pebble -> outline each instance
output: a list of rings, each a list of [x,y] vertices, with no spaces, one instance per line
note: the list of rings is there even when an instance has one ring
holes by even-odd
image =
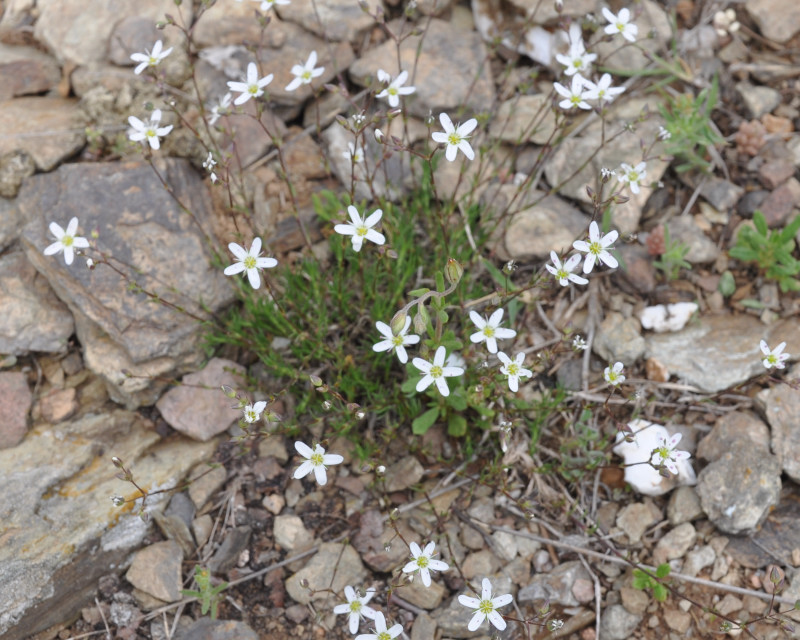
[[[674,526],[700,518],[704,515],[700,501],[694,488],[687,486],[677,487],[670,497],[667,507],[667,515],[670,523]]]
[[[290,597],[300,604],[306,605],[313,601],[317,603],[332,600],[329,589],[335,592],[341,592],[346,585],[362,584],[368,577],[358,553],[352,546],[335,543],[324,543],[319,546],[319,551],[311,557],[306,566],[285,581],[286,590]],[[301,581],[307,581],[309,588],[316,591],[312,596],[308,589],[300,585]],[[337,570],[332,580],[331,576],[331,569],[336,566]]]
[[[397,462],[387,468],[385,476],[385,490],[390,493],[407,489],[418,483],[422,479],[424,472],[424,468],[415,456],[411,455],[402,458]]]
[[[603,638],[607,640],[628,640],[641,621],[643,616],[628,612],[621,604],[615,604],[606,608],[601,615],[601,620],[600,631]]]
[[[210,468],[205,464],[195,468],[192,472],[190,477],[195,478],[191,483],[188,490],[188,494],[197,510],[202,509],[205,505],[223,485],[227,477],[227,472],[225,468],[221,466]]]
[[[487,550],[473,552],[468,554],[462,565],[462,571],[467,579],[471,580],[480,577],[486,577],[498,571],[500,567],[500,562],[491,551]]]
[[[766,424],[752,413],[743,411],[734,411],[726,414],[719,418],[710,432],[698,443],[697,452],[697,457],[707,461],[714,461],[727,452],[734,441],[741,441],[745,444],[769,452],[770,444],[770,431]]]
[[[175,640],[259,640],[259,635],[244,622],[232,620],[212,620],[206,616],[195,621],[189,626],[176,634]]]
[[[75,414],[79,407],[77,400],[77,393],[75,388],[54,389],[39,400],[39,408],[43,419],[51,424],[56,424],[69,418]]]
[[[313,534],[306,529],[302,519],[295,515],[280,515],[275,518],[273,532],[275,543],[282,548],[289,551],[295,551],[304,550],[310,547],[313,543]]]
[[[696,549],[688,552],[680,572],[693,577],[698,575],[700,571],[713,565],[716,560],[716,554],[713,548],[709,545],[704,545]]]
[[[200,548],[204,546],[210,537],[213,527],[214,522],[210,515],[205,514],[195,519],[192,523],[192,530],[197,547]]]
[[[640,324],[636,319],[631,317],[625,318],[622,314],[615,312],[609,312],[598,328],[593,345],[593,350],[602,358],[609,363],[620,361],[627,367],[631,366],[645,353],[645,340],[642,336]]]
[[[661,564],[670,560],[682,558],[686,553],[694,544],[697,537],[697,533],[695,527],[689,522],[678,525],[672,529],[659,540],[653,552],[654,564]]]
[[[126,574],[126,578],[133,586],[158,599],[167,602],[173,602],[179,600],[181,596],[182,580],[181,567],[183,553],[179,545],[173,541],[165,541],[152,544],[143,548],[135,554],[131,566]]]
[[[751,118],[755,119],[759,119],[764,115],[773,111],[781,101],[781,96],[780,92],[769,87],[759,86],[755,86],[748,83],[739,83],[736,87],[736,91],[743,101],[748,112]]]
[[[643,616],[650,603],[650,599],[647,593],[640,589],[636,589],[631,587],[622,587],[620,590],[621,601],[624,608],[631,614],[639,616]]]
[[[591,582],[591,576],[579,561],[564,562],[547,573],[540,573],[534,576],[529,584],[521,588],[517,598],[520,603],[547,599],[552,603],[567,606],[577,606],[579,602],[573,593],[573,587],[578,579],[586,580]]]
[[[424,613],[416,615],[411,631],[411,640],[430,640],[436,636],[436,621],[430,616]]]
[[[685,634],[688,630],[693,619],[690,613],[675,609],[665,609],[663,616],[666,624],[670,629],[680,634]]]
[[[641,537],[650,526],[656,522],[648,506],[642,503],[633,503],[626,506],[618,513],[616,521],[617,526],[624,531],[628,538],[630,544],[637,544],[641,542]]]
[[[791,0],[746,0],[745,7],[748,13],[755,21],[763,35],[767,38],[777,43],[784,43],[791,39],[800,29],[800,6]]]
[[[413,605],[426,610],[433,610],[439,607],[448,592],[447,588],[441,584],[441,581],[437,579],[437,573],[431,573],[432,578],[430,587],[426,587],[417,576],[411,582],[400,587],[396,591],[397,595]]]
[[[208,568],[214,573],[223,574],[234,568],[237,564],[241,555],[248,547],[252,531],[251,527],[247,526],[239,526],[227,531],[224,539],[208,562]]]
[[[765,217],[768,225],[772,228],[779,227],[789,222],[796,203],[800,200],[800,182],[792,176],[784,183],[771,192],[762,202],[760,208]]]
[[[776,188],[795,174],[795,166],[791,161],[784,159],[778,159],[765,162],[760,166],[758,171],[759,179],[766,188],[772,190]]]
[[[771,450],[782,462],[783,470],[790,478],[796,482],[800,480],[800,431],[797,420],[800,410],[800,391],[794,390],[788,385],[776,385],[758,392],[757,400],[763,409],[771,429]],[[796,379],[800,371],[800,365],[795,365],[789,373],[790,379]]]
[[[0,372],[0,450],[16,446],[24,437],[28,429],[28,415],[32,401],[32,394],[27,382],[25,374],[17,371]]]
[[[501,103],[489,126],[489,135],[494,138],[515,144],[530,143],[539,145],[547,143],[550,139],[555,129],[555,116],[547,96],[543,94],[535,95],[521,95]]]

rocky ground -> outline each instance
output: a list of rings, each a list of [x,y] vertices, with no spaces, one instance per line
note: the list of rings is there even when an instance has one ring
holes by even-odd
[[[291,477],[298,464],[292,439],[278,434],[241,448],[231,441],[239,416],[218,388],[246,386],[247,373],[266,385],[270,378],[225,353],[206,361],[199,323],[232,303],[234,290],[211,260],[207,239],[231,240],[227,204],[201,167],[205,154],[187,126],[175,127],[151,167],[125,142],[126,118],[166,90],[180,100],[195,61],[197,85],[212,105],[224,94],[227,80],[238,79],[251,56],[244,44],[260,41],[259,60],[277,74],[264,124],[286,140],[284,156],[300,212],[317,250],[326,245],[310,196],[350,182],[345,131],[333,118],[353,111],[342,95],[282,91],[299,53],[317,49],[326,71],[320,82],[345,84],[355,96],[378,67],[395,68],[398,49],[354,2],[292,0],[262,33],[250,1],[220,0],[196,22],[191,61],[175,28],[156,30],[155,23],[178,10],[171,0],[112,3],[96,0],[6,0],[0,25],[0,296],[0,637],[22,638],[351,638],[344,623],[330,612],[345,584],[380,587],[375,602],[414,639],[488,637],[465,629],[471,613],[456,601],[468,581],[491,575],[496,591],[515,595],[512,617],[531,618],[546,598],[565,627],[556,634],[511,623],[500,638],[712,638],[720,622],[672,594],[663,604],[632,586],[632,571],[611,549],[650,566],[670,561],[678,592],[737,620],[762,616],[769,598],[768,565],[785,570],[784,603],[799,599],[800,391],[765,377],[757,345],[761,339],[800,354],[799,298],[728,255],[738,230],[759,207],[772,227],[781,227],[798,214],[800,187],[799,6],[792,0],[747,0],[734,6],[740,30],[717,33],[712,23],[722,3],[641,1],[636,11],[646,50],[663,54],[672,39],[669,15],[677,15],[676,52],[698,87],[718,74],[722,99],[712,119],[729,144],[719,146],[713,174],[677,173],[667,158],[648,163],[649,188],[616,209],[613,222],[630,240],[618,248],[628,268],[593,283],[576,304],[552,295],[522,315],[531,352],[553,343],[568,323],[590,338],[592,352],[559,360],[549,376],[571,391],[568,407],[607,399],[597,382],[606,363],[623,360],[635,395],[608,403],[617,418],[668,416],[697,472],[697,484],[663,482],[647,496],[627,491],[621,469],[605,469],[568,488],[559,474],[537,475],[544,461],[560,459],[562,441],[547,431],[535,460],[512,439],[502,461],[511,468],[504,490],[479,480],[483,467],[436,427],[422,438],[394,442],[383,453],[384,473],[360,462],[351,441],[336,439],[329,447],[346,458],[325,487]],[[418,1],[413,14],[428,30],[399,47],[404,68],[416,67],[408,128],[411,141],[426,137],[425,116],[457,107],[498,114],[478,136],[499,143],[485,160],[487,174],[512,159],[511,175],[529,173],[555,121],[518,143],[553,77],[532,41],[518,38],[529,3]],[[485,252],[495,262],[539,263],[586,231],[588,197],[584,187],[603,167],[620,165],[638,152],[638,136],[620,136],[571,179],[575,159],[592,153],[605,130],[590,118],[555,152],[542,173],[547,185],[567,184],[533,208],[530,193]],[[295,219],[285,213],[289,195],[269,141],[251,117],[227,116],[239,132],[238,160],[246,170],[240,197],[277,256],[291,261],[305,242]],[[118,270],[71,268],[41,253],[51,241],[46,225],[75,215],[99,237]],[[406,542],[433,540],[454,570],[435,576],[428,590],[415,581],[387,593],[382,589],[409,557]],[[229,584],[214,622],[182,594],[199,562]],[[689,247],[691,270],[669,283],[653,267],[653,245],[664,228]],[[645,306],[695,300],[699,312],[686,326],[660,333],[642,327]],[[132,72],[131,53],[143,51],[159,38],[176,47],[158,83]],[[117,479],[111,456],[119,456],[149,493],[146,523],[131,503],[116,508],[109,497],[135,498],[137,490]],[[619,126],[656,101],[634,78],[607,126]],[[509,181],[487,180],[473,194],[498,211],[517,193]],[[650,69],[649,57],[630,47],[610,56],[609,67]],[[186,313],[148,302],[125,284],[133,278],[144,290],[169,292]],[[435,176],[440,189],[467,191],[452,165],[442,163]],[[564,15],[600,14],[595,0],[565,0]],[[546,1],[538,15],[547,39],[558,16]],[[790,634],[759,622],[752,631],[758,639]],[[402,188],[390,173],[373,187],[384,195]],[[718,284],[727,271],[734,277],[734,293],[723,297]],[[659,121],[641,123],[640,137],[656,135]],[[389,0],[384,11],[394,20],[403,10]],[[182,20],[201,11],[184,1]],[[199,112],[189,109],[184,124],[197,124]],[[530,87],[531,70],[542,72],[541,84]],[[599,534],[587,536],[586,522],[596,523]]]

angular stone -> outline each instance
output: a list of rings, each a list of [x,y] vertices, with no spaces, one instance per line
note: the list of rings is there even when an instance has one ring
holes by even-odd
[[[631,366],[641,357],[645,350],[645,341],[641,334],[640,323],[634,318],[625,318],[618,312],[609,312],[598,329],[592,349],[602,358],[611,363],[620,361],[627,366]]]
[[[751,316],[708,316],[676,333],[646,335],[646,357],[654,357],[667,367],[670,373],[699,388],[704,392],[713,393],[733,387],[765,370],[758,354],[753,348],[763,338],[770,344],[786,340],[789,344],[800,343],[800,325],[795,322],[783,321],[767,327]]]
[[[780,92],[769,87],[761,86],[756,86],[743,82],[736,85],[736,91],[743,101],[750,117],[755,119],[759,119],[765,115],[772,112],[781,102],[781,96]]]
[[[358,553],[351,546],[334,543],[323,543],[305,567],[286,580],[285,584],[288,595],[300,604],[308,604],[312,601],[316,603],[332,601],[331,590],[340,594],[346,585],[360,584],[366,579],[367,575]],[[301,580],[307,580],[309,588],[316,591],[312,596],[308,589],[301,585]],[[334,576],[333,567],[338,567]]]
[[[181,565],[183,554],[180,546],[175,541],[170,540],[152,544],[135,553],[131,566],[126,573],[126,579],[135,587],[165,602],[173,602],[180,599],[182,582]]]
[[[633,503],[624,507],[617,515],[616,524],[627,536],[630,544],[637,544],[641,542],[641,537],[645,532],[654,522],[653,516],[648,506],[642,503]]]
[[[0,451],[0,475],[3,479],[3,491],[0,495],[0,516],[5,532],[0,550],[0,634],[6,640],[21,640],[68,619],[83,606],[93,601],[99,577],[112,572],[122,564],[150,529],[138,515],[138,507],[133,501],[141,495],[129,484],[116,479],[117,470],[108,457],[118,453],[144,488],[165,488],[177,486],[189,469],[213,453],[213,445],[175,439],[161,444],[151,423],[134,412],[114,411],[85,417],[53,427],[46,425],[35,427],[17,447]],[[168,494],[159,494],[147,498],[145,512],[161,508]],[[115,507],[109,498],[115,492],[130,500],[122,507]]]
[[[772,507],[778,504],[781,487],[781,466],[777,457],[737,440],[727,452],[702,470],[698,477],[697,490],[703,509],[712,523],[723,532],[736,535],[751,533],[766,519]],[[742,469],[747,469],[748,473],[743,473]]]
[[[675,559],[682,558],[695,543],[697,536],[697,532],[695,528],[691,523],[685,522],[672,529],[659,540],[653,552],[654,563],[658,565]]]
[[[261,42],[262,47],[279,48],[285,45],[288,36],[280,19],[273,15],[266,29],[262,29],[259,21],[254,18],[257,7],[251,2],[218,2],[205,10],[194,25],[193,40],[199,48],[242,45],[248,42]]]
[[[433,610],[439,607],[444,597],[447,593],[447,589],[435,578],[436,574],[434,572],[430,587],[426,587],[417,576],[411,583],[399,587],[396,592],[403,599],[418,607],[428,610]]]
[[[407,101],[409,113],[425,119],[431,111],[435,116],[443,111],[455,118],[455,109],[466,107],[465,119],[475,113],[491,110],[494,100],[494,86],[485,48],[478,33],[461,30],[447,21],[432,19],[428,24],[424,37],[414,36],[404,39],[400,46],[399,67],[412,73],[408,83],[416,87],[416,92]],[[369,77],[374,79],[379,68],[392,72],[398,68],[398,52],[395,44],[391,39],[382,44],[365,52],[362,57],[350,66],[349,72],[353,80],[365,87]]]
[[[419,482],[422,478],[425,470],[415,456],[406,456],[389,467],[386,472],[385,479],[385,490],[388,492],[401,491],[410,487]]]
[[[546,144],[555,130],[555,115],[547,96],[543,94],[535,95],[520,95],[501,103],[489,126],[489,136],[515,144],[531,143],[536,144]]]
[[[800,29],[800,6],[792,0],[746,0],[745,5],[746,10],[758,25],[763,35],[767,38],[777,43],[783,43],[789,41]]]
[[[671,241],[683,244],[689,249],[685,256],[686,260],[693,264],[702,264],[714,262],[719,254],[719,250],[714,242],[709,239],[698,226],[691,217],[681,216],[670,219],[667,223]]]
[[[134,3],[118,3],[105,0],[83,0],[79,2],[66,2],[62,0],[38,0],[36,6],[39,15],[35,25],[34,36],[42,43],[61,61],[68,60],[80,65],[104,61],[108,50],[110,36],[117,24],[123,19],[134,16],[145,18],[153,22],[163,21],[167,12],[189,26],[192,22],[192,3],[183,2],[179,10],[172,0],[139,0]],[[167,27],[171,31],[176,31],[176,27]]]
[[[734,441],[740,440],[749,445],[769,452],[770,446],[770,432],[767,426],[761,419],[750,413],[736,411],[728,413],[718,419],[711,432],[698,443],[697,457],[710,462],[716,460],[726,452]]]
[[[0,101],[8,100],[13,97],[47,92],[56,87],[61,79],[61,74],[58,65],[54,59],[41,51],[33,47],[15,46],[0,43]]]
[[[677,488],[671,495],[667,508],[668,519],[673,526],[694,520],[704,515],[700,501],[694,488],[686,486],[682,486]]]
[[[50,171],[63,161],[73,155],[85,145],[84,121],[76,100],[53,97],[22,97],[0,103],[0,130],[6,132],[0,139],[0,155],[17,150],[22,150],[32,157],[38,169],[42,171]]]
[[[19,371],[0,372],[0,449],[5,449],[16,446],[24,437],[28,430],[27,419],[32,400],[32,394],[27,382],[26,375]]]
[[[771,429],[771,450],[778,458],[785,473],[796,482],[800,479],[800,423],[797,418],[800,413],[800,393],[788,385],[776,385],[761,391],[757,396],[758,402],[762,405]],[[795,366],[790,374],[789,379],[796,379],[799,367]]]
[[[356,42],[363,33],[375,24],[375,20],[360,8],[359,3],[355,3],[348,0],[326,0],[323,4],[312,0],[294,0],[290,3],[274,6],[281,19],[295,23],[318,36],[337,42],[342,41]],[[368,0],[369,14],[375,14],[376,10],[384,12],[383,3],[379,0]]]
[[[195,479],[191,483],[188,490],[189,496],[195,506],[198,510],[203,508],[208,501],[223,485],[227,477],[227,472],[225,467],[220,466],[213,468],[199,467],[193,470],[191,477]]]
[[[74,331],[73,318],[66,306],[57,298],[44,277],[37,272],[21,251],[12,251],[0,257],[0,308],[5,311],[0,316],[0,353],[21,355],[31,351],[54,353],[65,351],[68,340]]]
[[[139,64],[129,57],[134,53],[143,53],[147,51],[151,51],[156,41],[161,40],[165,51],[170,45],[164,42],[164,33],[156,28],[156,24],[153,20],[139,16],[128,16],[117,23],[109,38],[108,58],[113,64],[121,66],[133,66]]]
[[[36,166],[34,160],[25,151],[15,150],[0,157],[0,195],[4,198],[12,198],[16,197],[23,180],[36,172]],[[9,227],[16,227],[19,221],[15,219],[16,208],[6,205],[10,218],[0,224],[0,246],[8,244],[7,235]]]
[[[571,591],[576,579],[591,580],[591,576],[579,561],[570,561],[561,564],[548,573],[542,573],[534,576],[528,585],[520,589],[518,597],[518,602],[538,601],[549,599],[551,603],[560,604],[566,606],[576,606],[580,604]]]
[[[621,604],[615,604],[606,608],[602,613],[600,629],[603,638],[610,640],[627,640],[632,637],[634,631],[638,626],[643,617],[629,612]]]
[[[171,389],[158,400],[156,406],[167,423],[178,431],[196,440],[206,441],[223,432],[239,420],[240,415],[230,408],[230,399],[221,392],[220,387],[224,385],[236,389],[241,388],[244,383],[245,368],[237,363],[219,358],[212,358],[202,370],[183,377],[182,384]]]
[[[284,515],[275,517],[273,529],[275,542],[282,548],[289,551],[303,550],[311,546],[313,539],[313,534],[306,529],[302,519],[295,515]]]
[[[200,365],[200,321],[208,318],[198,299],[213,313],[233,299],[232,287],[220,270],[210,266],[210,206],[205,188],[195,170],[184,160],[156,160],[156,165],[178,200],[194,215],[190,216],[181,210],[146,163],[136,162],[67,165],[50,174],[34,176],[25,183],[19,197],[20,212],[30,221],[21,238],[29,260],[50,282],[56,292],[72,311],[86,366],[105,379],[110,397],[131,407],[154,403],[165,383],[152,377],[179,375]],[[43,256],[42,249],[52,242],[46,227],[51,219],[65,224],[75,212],[80,212],[80,232],[88,236],[91,229],[98,232],[98,245],[125,277],[102,264],[90,271],[80,262],[67,268],[61,256]],[[185,310],[183,314],[167,304],[153,304],[147,296],[128,291],[128,282],[133,282],[162,299]]]
[[[67,388],[65,389],[56,389],[41,398],[39,405],[42,418],[53,425],[67,419],[76,413],[79,407],[78,405],[75,388]]]
[[[259,635],[244,622],[231,620],[213,620],[204,616],[195,621],[185,629],[178,632],[174,640],[259,640]]]

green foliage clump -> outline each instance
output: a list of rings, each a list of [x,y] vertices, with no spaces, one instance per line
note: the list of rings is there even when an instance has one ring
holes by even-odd
[[[210,571],[206,568],[200,566],[196,566],[194,579],[197,586],[197,590],[182,590],[181,595],[188,597],[194,597],[199,599],[201,606],[201,611],[202,615],[207,615],[210,610],[211,619],[217,619],[219,602],[223,598],[219,595],[229,586],[225,581],[212,588],[210,581]]]
[[[666,563],[659,565],[656,569],[655,578],[648,572],[638,569],[634,569],[632,586],[636,589],[643,590],[652,589],[654,598],[659,602],[664,602],[667,598],[668,594],[668,590],[666,586],[660,582],[670,574],[670,565]]]
[[[671,281],[677,279],[681,268],[691,270],[691,265],[685,258],[689,251],[689,247],[678,241],[674,241],[670,236],[668,228],[665,224],[664,229],[664,238],[665,250],[658,259],[654,260],[653,265],[664,273],[667,280]]]
[[[800,262],[792,256],[795,248],[795,236],[800,228],[800,216],[797,217],[783,229],[768,229],[766,219],[761,211],[756,211],[753,216],[755,228],[747,227],[742,228],[737,237],[736,245],[729,252],[730,257],[747,262],[756,262],[767,278],[776,281],[783,292],[800,290],[800,282],[795,278],[800,272]]]

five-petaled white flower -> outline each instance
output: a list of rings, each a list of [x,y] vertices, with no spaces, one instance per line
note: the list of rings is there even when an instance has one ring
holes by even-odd
[[[373,345],[373,351],[377,352],[381,352],[394,350],[400,362],[404,364],[408,361],[408,356],[404,346],[420,343],[420,336],[413,334],[407,335],[411,322],[410,316],[406,316],[405,322],[401,331],[395,335],[390,326],[380,321],[376,322],[376,327],[385,339]]]
[[[564,71],[565,75],[572,76],[578,73],[588,73],[592,62],[597,58],[597,54],[587,52],[582,39],[578,39],[571,44],[568,54],[556,54],[557,61],[566,67]]]
[[[359,164],[363,162],[365,157],[363,145],[357,145],[352,142],[348,142],[348,149],[341,154],[345,159],[350,160],[355,164]]]
[[[129,140],[136,142],[147,140],[152,150],[157,150],[161,147],[159,138],[166,136],[173,128],[172,124],[164,127],[159,127],[161,119],[161,110],[155,109],[152,113],[149,120],[145,122],[134,116],[129,116],[128,121],[131,127],[128,133]]]
[[[449,565],[442,561],[433,558],[435,546],[435,542],[431,541],[426,546],[423,551],[416,542],[411,542],[409,546],[413,559],[403,567],[403,573],[412,573],[419,571],[422,582],[425,587],[430,587],[431,583],[430,571],[445,571],[449,569]]]
[[[602,10],[603,15],[610,24],[605,27],[605,33],[611,35],[619,33],[630,42],[635,42],[638,31],[638,27],[629,21],[631,16],[629,8],[622,8],[617,15],[613,14],[606,6]]]
[[[408,78],[408,72],[403,70],[393,81],[390,75],[381,69],[379,69],[377,75],[378,79],[382,82],[389,83],[387,87],[375,96],[380,99],[386,98],[391,109],[399,106],[399,96],[412,94],[417,90],[414,86],[403,87]]]
[[[271,9],[276,5],[287,5],[291,4],[290,0],[253,0],[256,2],[261,2],[260,9],[262,11],[267,11]]]
[[[233,97],[231,93],[226,93],[222,98],[219,103],[212,108],[210,117],[209,118],[209,125],[214,126],[221,115],[228,115],[230,106],[231,106]]]
[[[432,363],[418,357],[413,358],[412,364],[424,374],[416,386],[416,391],[421,392],[428,388],[434,381],[438,390],[444,396],[449,396],[449,388],[445,378],[463,375],[465,369],[455,366],[446,366],[445,361],[446,350],[444,346],[439,346],[435,353]]]
[[[344,586],[344,591],[347,603],[336,605],[333,610],[334,614],[348,613],[349,630],[351,634],[357,633],[361,618],[375,619],[377,612],[367,605],[375,593],[375,589],[367,589],[365,596],[359,596],[351,585]]]
[[[57,223],[51,222],[49,226],[50,231],[57,240],[45,248],[43,253],[48,256],[63,251],[66,265],[71,265],[74,258],[74,249],[88,248],[90,245],[86,238],[75,235],[78,227],[79,222],[77,217],[72,217],[68,223],[66,231]]]
[[[633,167],[625,163],[621,163],[621,173],[619,176],[619,180],[624,183],[629,183],[632,193],[637,194],[640,192],[640,185],[646,176],[646,162],[643,161]]]
[[[485,341],[489,352],[493,354],[497,353],[498,349],[497,344],[497,339],[508,339],[516,336],[516,330],[499,327],[503,317],[504,310],[501,307],[493,312],[488,321],[485,318],[474,311],[470,311],[469,317],[479,330],[470,336],[471,342],[477,343]]]
[[[618,233],[615,229],[601,237],[597,222],[591,221],[589,228],[589,241],[575,241],[572,246],[577,250],[586,253],[583,271],[586,274],[590,273],[594,267],[596,261],[600,261],[612,268],[616,268],[618,263],[608,250],[611,249],[613,244],[618,237]]]
[[[260,278],[259,269],[270,268],[274,268],[279,263],[276,259],[269,257],[260,257],[262,242],[260,238],[255,237],[249,251],[236,243],[231,243],[227,246],[237,259],[237,262],[225,268],[224,275],[228,276],[237,274],[245,271],[250,284],[254,289],[259,289],[261,283]]]
[[[244,82],[229,81],[227,85],[231,91],[241,93],[235,100],[233,104],[238,106],[243,104],[252,98],[257,98],[263,95],[265,87],[269,85],[273,79],[273,74],[269,74],[261,78],[258,77],[258,68],[254,62],[250,62],[247,67],[246,78]]]
[[[468,631],[475,631],[486,619],[500,631],[506,629],[506,623],[502,616],[497,612],[498,608],[505,606],[512,602],[513,598],[509,593],[492,598],[492,585],[488,578],[483,578],[482,583],[482,591],[480,599],[471,597],[464,595],[459,595],[458,600],[460,604],[474,610],[474,614],[468,625]]]
[[[525,356],[524,352],[521,352],[516,355],[514,361],[503,352],[499,352],[497,356],[503,364],[500,369],[501,373],[508,377],[509,389],[515,393],[518,391],[520,377],[532,378],[532,371],[523,367]]]
[[[318,485],[325,485],[327,481],[326,466],[339,464],[343,462],[343,456],[336,454],[326,454],[324,449],[321,445],[316,444],[313,450],[303,442],[297,441],[294,446],[298,453],[306,459],[296,470],[292,477],[296,479],[301,479],[313,471]]]
[[[577,284],[584,285],[588,283],[587,279],[571,272],[578,266],[582,258],[580,254],[576,254],[567,259],[562,265],[557,254],[551,250],[551,259],[554,266],[546,264],[546,268],[558,281],[561,286],[568,286],[569,282],[571,281]]]
[[[450,117],[445,113],[441,113],[439,117],[440,122],[445,132],[434,132],[431,134],[434,141],[438,143],[446,143],[446,147],[445,156],[448,161],[454,161],[458,152],[459,148],[469,160],[474,159],[474,152],[468,141],[469,135],[477,126],[477,120],[473,118],[458,126],[454,127]]]
[[[781,369],[785,368],[785,361],[789,359],[790,355],[783,352],[786,346],[786,342],[781,342],[775,349],[771,350],[770,349],[765,341],[761,339],[760,344],[760,348],[765,357],[764,357],[762,361],[766,369],[774,368]]]
[[[604,370],[604,380],[613,386],[618,386],[627,379],[622,373],[624,366],[622,362],[617,362],[611,367],[606,367]]]
[[[677,433],[667,438],[661,435],[658,446],[653,450],[650,462],[654,466],[659,468],[663,465],[672,475],[678,475],[679,471],[676,463],[691,458],[690,452],[675,449],[682,437],[682,433]]]
[[[338,234],[351,236],[352,244],[354,251],[359,252],[365,239],[379,245],[385,244],[385,236],[372,228],[380,221],[382,214],[382,209],[377,209],[365,219],[362,219],[355,206],[349,205],[347,209],[351,220],[351,224],[339,224],[335,225],[334,229]]]
[[[612,79],[610,74],[604,73],[598,82],[594,83],[588,80],[584,79],[584,85],[585,91],[583,96],[585,100],[595,100],[606,103],[611,103],[617,96],[625,91],[625,87],[612,87],[611,84]]]
[[[286,91],[294,91],[304,84],[309,84],[316,78],[323,74],[324,67],[315,68],[317,60],[317,52],[312,50],[305,65],[294,65],[290,71],[295,77],[285,88]]]
[[[582,336],[576,335],[573,339],[572,343],[573,349],[580,351],[585,350],[589,347],[586,341]]]
[[[585,80],[581,75],[576,73],[572,78],[570,90],[557,82],[553,82],[554,90],[565,99],[559,102],[559,107],[566,110],[577,107],[581,109],[590,110],[592,107],[586,100],[584,88]]]
[[[145,53],[137,53],[131,54],[130,58],[139,63],[134,70],[135,75],[141,74],[146,67],[155,67],[165,58],[170,54],[173,49],[172,47],[162,51],[163,43],[159,39],[154,45],[151,51],[145,50]]]
[[[385,618],[382,612],[377,611],[374,618],[375,624],[375,634],[361,634],[356,636],[355,640],[392,640],[398,636],[403,632],[403,626],[398,623],[387,629]]]
[[[265,401],[258,401],[251,405],[246,405],[243,410],[244,418],[245,422],[253,424],[259,420],[267,404]]]

